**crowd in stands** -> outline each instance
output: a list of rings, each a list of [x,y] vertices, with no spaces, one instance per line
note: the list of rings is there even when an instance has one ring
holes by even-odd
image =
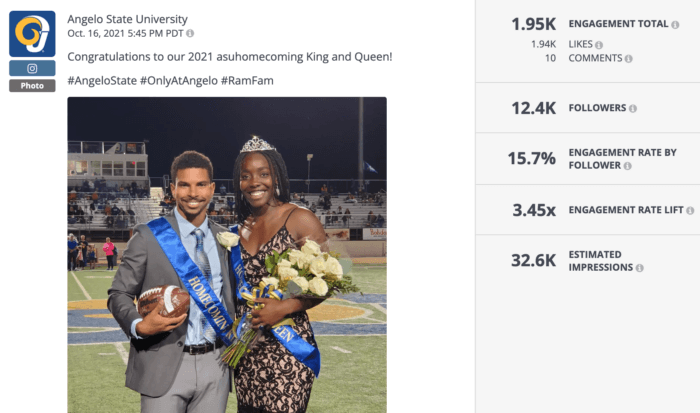
[[[93,193],[97,193],[100,199],[104,198],[112,200],[118,198],[148,198],[150,195],[150,188],[147,186],[141,186],[134,181],[129,184],[121,183],[114,181],[108,181],[100,177],[93,180],[84,180],[80,186],[69,186],[68,189],[69,194],[74,194],[77,199],[85,198],[92,195]]]
[[[340,226],[347,227],[353,215],[349,208],[345,208],[343,213],[343,206],[338,206],[337,210],[334,210],[332,200],[333,196],[338,196],[337,192],[332,186],[329,188],[324,184],[321,188],[321,192],[317,201],[310,204],[303,197],[295,193],[292,196],[292,202],[308,207],[312,212],[316,213],[321,210],[319,217],[324,227],[333,226]],[[380,192],[374,194],[366,192],[361,189],[358,191],[348,193],[343,202],[347,204],[351,204],[360,206],[376,206],[380,208],[384,207],[385,201],[384,194]],[[375,214],[370,210],[364,225],[368,227],[384,227],[386,220],[382,214]]]
[[[109,228],[126,228],[134,224],[135,211],[128,209],[124,210],[116,206],[124,200],[149,197],[150,191],[149,187],[141,187],[135,181],[128,185],[109,184],[102,177],[94,180],[84,180],[81,186],[68,187],[68,224],[84,224],[93,222],[96,210],[104,210],[103,223]]]

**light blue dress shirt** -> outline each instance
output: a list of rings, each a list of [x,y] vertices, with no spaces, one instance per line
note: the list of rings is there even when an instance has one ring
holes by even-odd
[[[210,264],[210,269],[212,273],[212,288],[220,300],[222,299],[223,278],[221,272],[221,265],[215,238],[208,225],[208,218],[198,227],[196,227],[180,215],[176,207],[174,214],[176,218],[179,229],[180,238],[190,258],[195,263],[196,237],[192,232],[197,228],[203,231],[204,235],[203,239],[204,249]],[[204,344],[205,342],[201,319],[204,315],[196,304],[191,298],[190,305],[189,316],[187,320],[188,326],[185,343],[187,345],[191,345]],[[136,333],[136,324],[143,320],[139,318],[132,323],[131,329],[131,333],[133,337],[141,339]]]

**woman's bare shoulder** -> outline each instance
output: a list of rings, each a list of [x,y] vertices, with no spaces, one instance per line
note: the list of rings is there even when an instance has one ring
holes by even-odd
[[[289,232],[295,240],[300,240],[308,238],[320,243],[325,241],[326,235],[323,226],[318,218],[314,213],[307,209],[302,207],[298,207],[291,212],[286,225]]]

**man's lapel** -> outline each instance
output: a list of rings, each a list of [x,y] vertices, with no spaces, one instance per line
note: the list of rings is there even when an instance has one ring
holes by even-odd
[[[179,231],[179,227],[177,223],[177,220],[174,214],[175,214],[175,210],[174,209],[167,213],[164,217],[170,224],[177,234],[178,236],[180,235]]]
[[[174,209],[164,216],[164,217],[171,226],[178,236],[180,235],[179,233],[179,229],[175,215],[174,216],[175,212]],[[184,288],[184,283],[183,285],[182,281],[175,271],[174,267],[172,270],[173,272],[174,278],[177,279],[177,284],[180,288]]]
[[[220,260],[221,268],[221,273],[223,281],[223,292],[225,304],[227,309],[230,314],[235,314],[233,297],[232,293],[233,289],[231,281],[231,272],[229,271],[228,254],[227,249],[220,244],[216,238],[218,233],[226,231],[223,227],[217,225],[209,218],[208,220],[210,229],[215,239]]]

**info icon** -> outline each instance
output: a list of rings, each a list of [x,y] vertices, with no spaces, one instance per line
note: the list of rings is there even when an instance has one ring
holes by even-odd
[[[55,39],[56,39],[55,14],[53,11],[12,11],[9,15],[9,51],[11,57],[27,57],[42,58],[54,57],[56,48]]]

